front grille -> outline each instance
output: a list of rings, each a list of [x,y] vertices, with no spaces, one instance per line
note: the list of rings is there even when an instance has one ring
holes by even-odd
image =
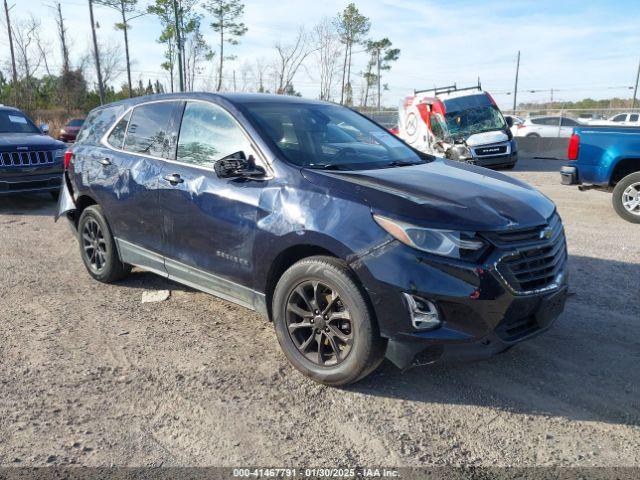
[[[55,159],[55,151],[19,151],[17,152],[2,152],[0,155],[0,166],[9,167],[23,167],[53,164]]]
[[[559,216],[555,214],[549,219],[548,224],[531,228],[489,233],[484,235],[499,248],[512,251],[501,258],[496,265],[496,270],[512,290],[517,293],[529,293],[547,290],[557,287],[565,266],[567,258],[566,244],[563,227]]]
[[[481,147],[475,148],[475,152],[477,156],[491,156],[505,154],[507,153],[507,145],[502,145],[500,146],[493,146]]]

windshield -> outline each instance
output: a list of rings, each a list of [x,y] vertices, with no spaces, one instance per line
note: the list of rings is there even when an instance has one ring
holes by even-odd
[[[457,139],[469,136],[473,134],[489,131],[501,130],[506,128],[506,124],[499,110],[493,105],[488,107],[478,107],[472,108],[462,111],[446,113],[445,118],[451,136]]]
[[[66,126],[69,127],[80,127],[83,125],[84,121],[84,119],[74,119],[70,121],[69,121]]]
[[[488,95],[482,93],[478,94],[450,99],[443,101],[446,110],[445,119],[449,132],[454,139],[460,139],[474,134],[488,131],[503,130],[507,128],[506,123],[501,113],[495,104],[493,103]]]
[[[0,133],[41,133],[39,129],[25,116],[21,112],[15,111],[0,111]]]
[[[277,146],[280,151],[289,162],[302,167],[342,170],[352,170],[409,165],[426,162],[419,155],[387,131],[358,114],[346,108],[333,105],[271,102],[267,103],[260,102],[245,104],[248,113]]]

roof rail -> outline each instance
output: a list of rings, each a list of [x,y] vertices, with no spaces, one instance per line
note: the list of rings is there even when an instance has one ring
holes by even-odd
[[[444,87],[435,87],[430,89],[414,90],[414,95],[416,94],[430,92],[434,92],[434,96],[435,95],[446,93],[446,94],[458,91],[477,90],[482,90],[482,89],[479,77],[478,82],[476,86],[460,88],[457,87],[456,82],[452,85]]]

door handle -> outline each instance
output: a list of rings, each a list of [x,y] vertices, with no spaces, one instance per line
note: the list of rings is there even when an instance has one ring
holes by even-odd
[[[97,161],[103,166],[108,166],[112,164],[111,160],[109,158],[104,157],[102,158],[101,158]]]
[[[169,174],[164,176],[163,179],[175,186],[176,185],[184,182],[184,181],[179,174]]]

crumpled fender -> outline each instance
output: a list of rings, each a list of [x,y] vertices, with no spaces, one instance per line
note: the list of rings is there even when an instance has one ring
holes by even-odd
[[[57,212],[54,217],[55,223],[61,217],[71,212],[75,211],[76,207],[75,201],[72,195],[68,186],[68,180],[65,172],[63,175],[62,184],[58,200],[58,205]]]

